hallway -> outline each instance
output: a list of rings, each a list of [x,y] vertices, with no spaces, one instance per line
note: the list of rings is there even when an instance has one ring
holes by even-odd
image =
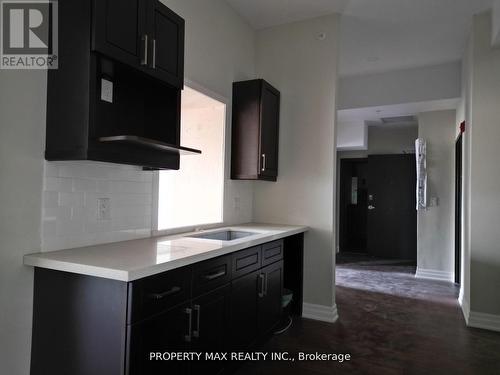
[[[290,374],[420,374],[500,374],[500,334],[467,327],[457,302],[458,290],[453,284],[438,281],[414,279],[415,267],[410,264],[391,261],[346,258],[338,260],[336,277],[337,303],[340,319],[333,325],[305,319],[295,321],[291,329],[283,335],[276,336],[265,346],[264,351],[347,353],[351,354],[351,361],[342,363],[332,362],[301,362],[291,366],[286,362],[278,362],[255,365],[250,364],[241,369],[240,374],[278,374],[286,372]]]

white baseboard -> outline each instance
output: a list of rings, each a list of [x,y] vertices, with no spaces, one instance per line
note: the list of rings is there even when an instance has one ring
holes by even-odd
[[[470,311],[468,322],[468,326],[471,327],[478,328],[500,332],[500,315],[491,314],[472,311]]]
[[[303,310],[302,317],[315,320],[333,323],[338,320],[338,314],[336,305],[330,306],[320,305],[307,303],[303,303]]]
[[[467,325],[469,325],[470,310],[470,306],[467,299],[465,297],[463,288],[461,288],[460,291],[458,301],[461,307],[464,318]]]
[[[415,276],[417,278],[424,279],[428,279],[442,281],[453,282],[454,280],[454,276],[453,272],[450,272],[438,270],[425,269],[418,267],[417,268]]]

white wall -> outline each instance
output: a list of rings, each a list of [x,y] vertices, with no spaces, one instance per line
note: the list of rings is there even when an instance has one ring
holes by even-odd
[[[257,71],[259,76],[264,78],[281,91],[281,107],[278,181],[274,183],[262,182],[255,183],[254,208],[254,218],[258,221],[309,225],[311,229],[305,238],[304,293],[304,302],[334,307],[334,249],[335,143],[335,119],[337,74],[338,18],[334,15],[276,27],[257,32]],[[326,40],[317,40],[318,32],[326,33]]]
[[[472,79],[470,137],[470,244],[471,266],[470,293],[470,311],[496,315],[500,320],[500,233],[498,225],[498,220],[500,209],[500,175],[499,171],[500,159],[499,145],[500,144],[500,49],[492,49],[491,44],[491,13],[484,13],[474,17],[472,40]]]
[[[429,200],[432,196],[438,199],[438,205],[429,207],[425,210],[419,210],[417,216],[417,275],[436,275],[444,279],[452,280],[454,267],[454,173],[455,133],[456,111],[436,111],[418,114],[418,137],[426,140],[427,150],[427,186]]]
[[[24,375],[29,374],[30,358],[33,280],[33,270],[22,265],[22,255],[40,250],[40,245],[43,167],[43,154],[45,134],[46,82],[46,73],[41,71],[10,71],[0,70],[0,258],[0,358],[1,374]]]
[[[471,249],[470,236],[471,221],[470,210],[470,188],[471,182],[470,175],[471,153],[471,136],[472,116],[471,105],[472,107],[472,75],[473,53],[473,39],[471,34],[468,39],[466,50],[464,54],[462,72],[462,91],[460,104],[457,109],[456,132],[456,137],[458,137],[459,132],[458,124],[465,121],[466,127],[462,140],[462,216],[461,220],[462,224],[461,245],[461,280],[459,301],[462,306],[465,318],[468,322],[470,309],[470,275],[471,257],[470,253]]]
[[[0,70],[0,201],[1,210],[0,231],[1,238],[0,259],[0,360],[2,374],[25,375],[29,373],[32,306],[32,268],[22,266],[22,255],[41,250],[42,193],[44,184],[43,159],[45,127],[46,92],[46,73],[41,71],[10,71]],[[232,81],[255,78],[255,33],[223,0],[173,0],[164,2],[186,19],[186,77],[231,100]],[[228,223],[251,222],[253,193],[252,183],[232,181],[226,179],[225,216]],[[141,178],[143,172],[138,169],[125,169],[129,177],[118,181]],[[91,175],[100,167],[96,165],[83,175],[91,179],[102,179]],[[229,143],[226,141],[226,165],[229,169]],[[119,174],[123,167],[111,167],[111,175]],[[70,168],[81,163],[63,163]],[[234,204],[235,198],[239,198],[238,205]],[[71,179],[79,176],[62,176]],[[230,139],[229,131],[225,136]]]
[[[185,19],[186,27],[185,74],[186,78],[227,99],[227,108],[231,108],[232,88],[232,82],[255,78],[255,31],[223,0],[200,1],[196,0],[162,0],[168,7]],[[224,221],[229,224],[248,222],[252,220],[253,182],[230,180],[231,111],[227,111],[226,130],[226,172],[224,208]]]
[[[339,109],[359,108],[406,103],[422,102],[443,99],[456,98],[460,97],[460,84],[461,62],[453,62],[438,65],[373,74],[357,76],[347,76],[339,79]]]
[[[492,19],[492,45],[497,47],[500,46],[500,0],[493,0]]]
[[[368,146],[368,131],[366,123],[363,120],[358,122],[342,123],[337,123],[337,138],[336,143],[338,151],[349,150],[366,150]]]

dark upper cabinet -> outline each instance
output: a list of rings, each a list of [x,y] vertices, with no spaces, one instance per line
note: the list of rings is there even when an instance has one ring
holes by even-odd
[[[177,87],[183,87],[184,75],[184,31],[185,29],[184,20],[157,0],[149,0],[149,4],[147,14],[147,25],[148,31],[147,35],[151,38],[150,65],[151,69],[149,73]]]
[[[94,0],[93,25],[93,49],[113,59],[129,65],[166,82],[174,87],[183,88],[184,70],[184,33],[185,23],[183,19],[157,0]]]
[[[180,105],[183,76],[184,32],[184,21],[157,0],[73,0],[61,2],[58,7],[59,17],[59,68],[48,72],[46,149],[45,156],[47,160],[92,160],[164,169],[179,169],[180,154],[201,152],[180,146]]]
[[[261,180],[276,181],[278,173],[279,114],[280,110],[280,95],[279,91],[262,79],[246,81],[233,83],[232,144],[231,178],[245,180]]]
[[[143,37],[146,35],[146,2],[143,0],[93,0],[94,11],[93,12],[94,23],[93,38],[93,49],[99,52],[117,60],[134,66],[139,65],[141,61],[146,55],[145,49],[147,46]]]

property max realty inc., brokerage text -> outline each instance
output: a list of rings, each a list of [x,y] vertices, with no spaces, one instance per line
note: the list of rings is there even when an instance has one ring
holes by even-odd
[[[273,361],[334,361],[340,363],[351,360],[351,355],[347,353],[323,353],[317,352],[311,353],[299,352],[295,353],[283,352],[190,352],[149,352],[149,361],[264,361],[268,360]]]

